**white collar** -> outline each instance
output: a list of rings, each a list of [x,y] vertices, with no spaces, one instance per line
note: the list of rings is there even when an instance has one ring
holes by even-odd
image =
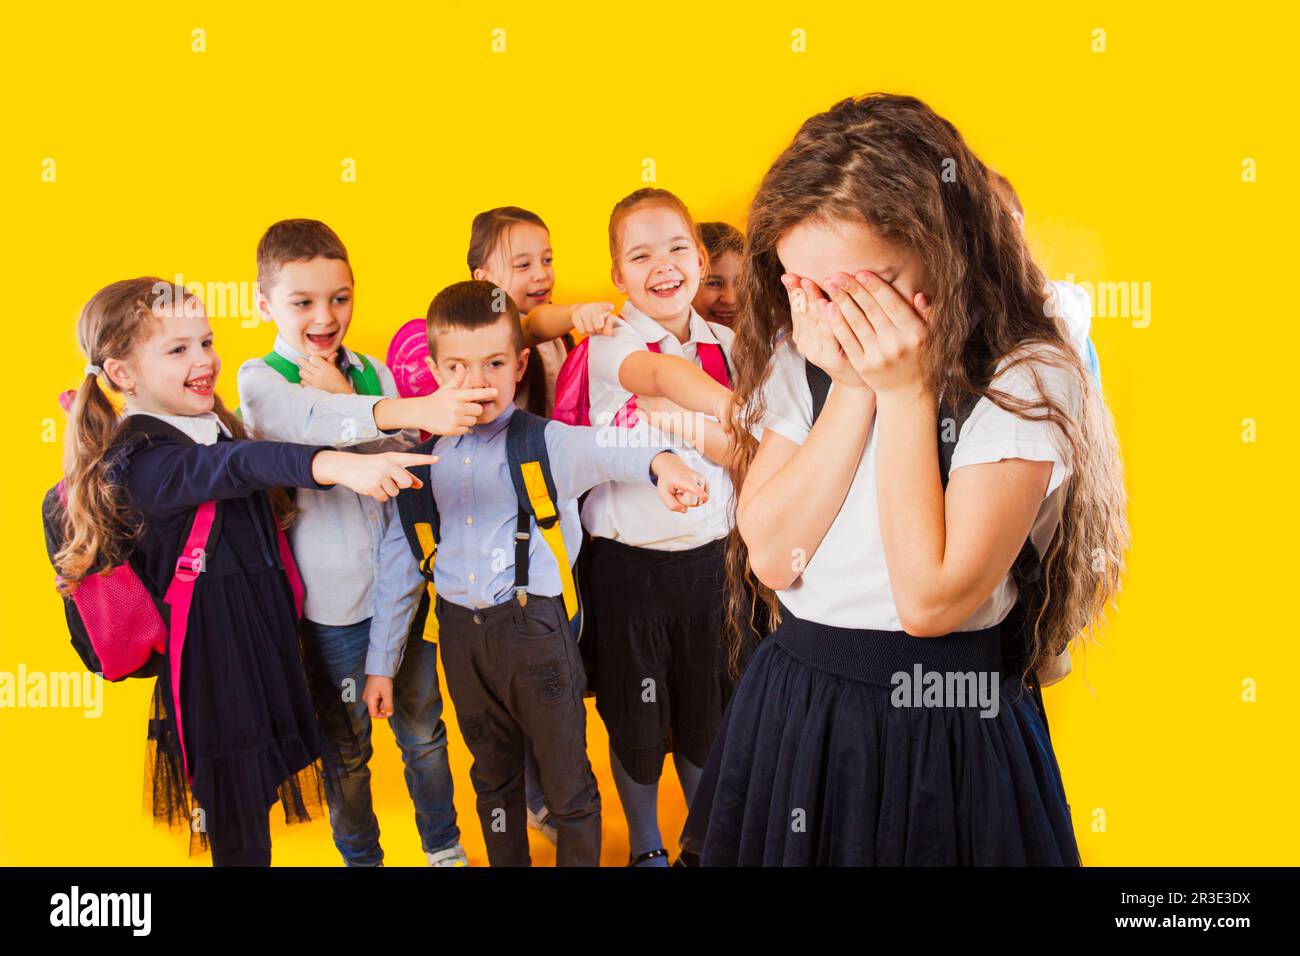
[[[288,343],[278,333],[273,346],[274,351],[295,364],[301,366],[306,356]],[[345,363],[341,369],[346,377],[348,367],[364,368],[358,355],[345,346],[340,346],[340,350],[344,358]]]
[[[636,307],[629,299],[623,305],[620,311],[620,317],[648,343],[657,343],[672,334],[660,323]],[[688,342],[721,344],[708,323],[692,306],[688,326]]]
[[[230,431],[220,420],[214,412],[193,416],[174,415],[136,410],[126,410],[125,416],[143,414],[148,415],[175,427],[199,444],[210,445],[217,443],[219,433],[223,433],[228,437],[233,437]]]

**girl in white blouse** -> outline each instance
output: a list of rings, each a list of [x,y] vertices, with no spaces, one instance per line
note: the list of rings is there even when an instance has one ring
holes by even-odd
[[[648,187],[623,198],[612,211],[609,229],[613,282],[628,298],[611,333],[590,339],[587,363],[591,422],[615,422],[612,438],[634,442],[667,440],[708,482],[708,499],[688,515],[650,513],[643,489],[622,481],[595,486],[582,508],[583,525],[591,537],[583,551],[586,616],[592,627],[583,637],[585,656],[599,713],[609,732],[612,773],[629,826],[630,865],[652,867],[669,865],[657,822],[658,785],[666,753],[671,753],[688,806],[734,683],[725,650],[725,547],[730,525],[731,486],[724,466],[731,444],[717,420],[729,415],[732,330],[704,320],[691,306],[707,261],[689,212],[678,196]]]
[[[733,615],[749,620],[743,582],[757,586],[781,621],[751,660],[713,745],[682,844],[706,865],[1076,864],[1080,861],[1035,673],[1096,621],[1118,586],[1128,536],[1115,435],[1099,392],[1045,301],[1044,280],[981,163],[952,126],[914,98],[880,95],[847,100],[808,120],[765,177],[751,206],[736,348],[736,401],[745,408],[732,475],[739,502],[729,562]]]

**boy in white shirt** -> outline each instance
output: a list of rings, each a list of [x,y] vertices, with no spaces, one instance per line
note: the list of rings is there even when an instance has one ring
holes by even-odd
[[[271,354],[245,362],[238,373],[242,417],[257,438],[325,445],[362,453],[403,450],[418,441],[417,427],[441,434],[467,431],[482,409],[474,400],[494,397],[494,389],[441,389],[432,396],[400,400],[391,372],[376,358],[354,352],[342,344],[352,316],[353,276],[345,247],[328,225],[311,219],[278,221],[267,230],[258,246],[259,309],[279,330]],[[323,732],[332,739],[343,765],[326,790],[335,843],[348,866],[382,866],[383,856],[370,791],[371,721],[362,697],[374,599],[374,569],[380,543],[395,511],[392,499],[382,503],[339,488],[322,492],[303,489],[297,495],[298,516],[288,531],[305,586],[303,640]],[[430,866],[465,866],[468,862],[459,842],[437,673],[436,644],[428,639],[411,641],[398,670],[391,725],[402,754],[424,852]],[[423,619],[413,629],[424,633]]]

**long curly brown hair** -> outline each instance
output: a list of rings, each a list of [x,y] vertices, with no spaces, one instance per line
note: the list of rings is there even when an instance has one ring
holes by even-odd
[[[64,545],[54,558],[64,593],[70,592],[88,574],[105,571],[124,562],[141,530],[141,521],[126,499],[122,488],[108,475],[112,465],[110,451],[118,440],[121,421],[117,410],[101,387],[98,375],[87,372],[76,395],[69,419],[73,464],[65,479]],[[166,300],[179,305],[196,298],[183,287],[155,277],[142,277],[115,282],[98,291],[84,306],[78,322],[78,341],[90,364],[101,367],[110,358],[125,360],[151,335],[160,320],[153,305]],[[268,493],[277,518],[286,527],[296,512],[284,489],[274,489]],[[215,397],[214,412],[237,440],[248,437],[240,419],[226,408],[220,397]],[[118,391],[108,375],[102,375],[104,387]]]
[[[1125,492],[1114,424],[1097,385],[1085,370],[1062,325],[1048,306],[1045,278],[1031,257],[1019,226],[996,191],[986,168],[953,125],[914,97],[878,93],[842,101],[806,121],[763,178],[748,212],[734,359],[737,426],[732,432],[737,447],[729,468],[734,487],[741,488],[758,446],[751,432],[766,412],[762,391],[777,338],[791,328],[788,294],[779,280],[784,270],[775,250],[778,239],[801,221],[860,220],[885,241],[917,254],[929,279],[929,333],[923,361],[929,384],[954,409],[983,397],[1024,419],[1047,420],[1059,428],[1073,455],[1061,522],[1043,560],[1047,598],[1032,627],[1029,669],[1052,659],[1076,634],[1093,632],[1118,589],[1129,542]],[[1031,364],[1025,366],[1040,385],[1040,401],[1025,401],[989,386],[1003,359],[1008,367],[1032,361],[1060,366],[1073,375],[1083,398],[1077,419],[1041,392],[1041,380]],[[727,562],[734,661],[743,621],[754,620],[755,600],[765,602],[772,622],[780,621],[775,595],[750,573],[746,545],[735,527],[734,513]]]

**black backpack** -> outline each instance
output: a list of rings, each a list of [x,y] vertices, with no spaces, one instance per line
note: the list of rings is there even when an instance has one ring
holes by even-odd
[[[533,520],[556,559],[560,571],[564,603],[573,634],[581,643],[583,628],[582,602],[572,561],[568,557],[560,526],[556,492],[544,436],[549,420],[521,409],[514,409],[507,425],[507,459],[518,506],[514,562],[514,593],[522,606],[528,599],[530,529]],[[409,468],[425,487],[402,489],[397,498],[398,514],[412,554],[426,583],[426,593],[422,596],[411,633],[436,634],[436,623],[429,621],[434,596],[434,567],[440,532],[440,515],[431,491],[430,465]],[[439,437],[435,436],[410,450],[416,454],[430,454]]]

